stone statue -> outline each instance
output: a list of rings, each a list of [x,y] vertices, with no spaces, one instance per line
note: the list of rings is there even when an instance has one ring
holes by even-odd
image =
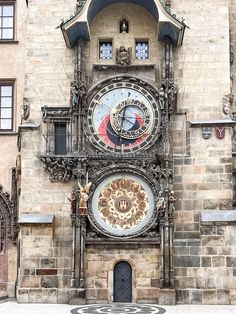
[[[175,198],[174,195],[174,191],[171,191],[169,195],[168,202],[169,200],[169,215],[173,216],[172,215],[174,214],[175,208],[175,203],[178,199],[179,198]]]
[[[88,210],[87,206],[87,202],[89,198],[89,191],[92,184],[92,182],[87,183],[84,187],[78,182],[78,185],[80,190],[80,194],[79,207],[80,215],[87,215],[87,210]]]
[[[233,102],[233,96],[231,94],[227,94],[229,95],[225,95],[222,99],[222,101],[223,113],[227,116],[229,116]]]
[[[177,98],[178,90],[174,84],[170,84],[168,92],[168,104],[169,112],[171,113],[176,111],[177,107]]]
[[[128,31],[128,27],[125,20],[124,20],[121,26],[121,32],[123,33],[127,33]]]
[[[74,192],[72,192],[70,198],[67,199],[71,202],[71,212],[74,216],[76,214],[77,210],[77,198]]]
[[[73,109],[77,108],[78,104],[79,94],[78,84],[75,82],[73,82],[71,86],[72,103],[72,105]]]
[[[158,214],[160,217],[164,217],[165,213],[165,206],[166,204],[165,199],[162,195],[162,193],[160,190],[158,197],[157,204],[156,202],[156,207]]]
[[[85,102],[87,94],[86,88],[86,84],[82,82],[79,86],[75,80],[71,85],[71,98],[72,106],[73,110],[77,111],[78,110],[80,105],[81,105]]]
[[[161,109],[165,109],[165,107],[167,99],[167,93],[165,91],[164,87],[161,87],[159,91],[159,101]]]
[[[116,63],[122,65],[129,65],[131,60],[130,59],[131,56],[130,51],[130,47],[127,52],[127,50],[126,50],[124,46],[122,46],[118,49],[117,50],[117,54]]]
[[[30,106],[28,102],[25,102],[21,107],[21,117],[23,120],[27,120],[29,118],[30,110]]]

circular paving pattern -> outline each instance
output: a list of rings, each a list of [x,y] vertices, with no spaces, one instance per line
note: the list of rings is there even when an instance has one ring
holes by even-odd
[[[72,314],[162,314],[166,312],[166,310],[158,306],[154,305],[147,305],[125,304],[107,304],[105,305],[86,305],[78,307],[72,310],[71,311]]]

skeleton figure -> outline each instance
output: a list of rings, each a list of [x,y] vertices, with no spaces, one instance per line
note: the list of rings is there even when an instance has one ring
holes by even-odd
[[[80,191],[80,196],[79,205],[80,215],[87,215],[87,202],[89,198],[89,191],[92,184],[92,182],[87,183],[84,187],[78,182],[78,184]]]
[[[67,199],[71,202],[71,212],[72,214],[76,214],[77,210],[77,200],[76,196],[74,192],[72,192],[70,198]]]

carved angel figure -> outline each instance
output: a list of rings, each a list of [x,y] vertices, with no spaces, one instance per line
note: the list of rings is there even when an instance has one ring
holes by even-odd
[[[89,191],[92,184],[92,182],[87,183],[84,187],[78,181],[78,185],[80,190],[80,196],[79,205],[80,215],[87,215],[87,202],[89,198]]]
[[[118,49],[117,50],[117,56],[116,60],[117,64],[124,65],[129,65],[130,63],[130,54],[129,50],[131,49],[126,50],[124,46],[122,46]]]

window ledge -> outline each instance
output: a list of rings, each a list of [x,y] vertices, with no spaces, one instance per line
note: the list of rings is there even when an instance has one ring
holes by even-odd
[[[202,225],[215,224],[224,225],[222,224],[236,223],[236,209],[235,211],[234,208],[231,210],[204,210],[200,212],[201,222]]]
[[[54,214],[47,214],[29,213],[22,213],[19,218],[18,223],[21,224],[53,224],[54,220]]]
[[[0,137],[2,135],[13,136],[14,134],[14,136],[18,134],[18,132],[8,131],[0,131]]]
[[[20,41],[12,40],[0,40],[0,44],[18,44],[19,42]]]

